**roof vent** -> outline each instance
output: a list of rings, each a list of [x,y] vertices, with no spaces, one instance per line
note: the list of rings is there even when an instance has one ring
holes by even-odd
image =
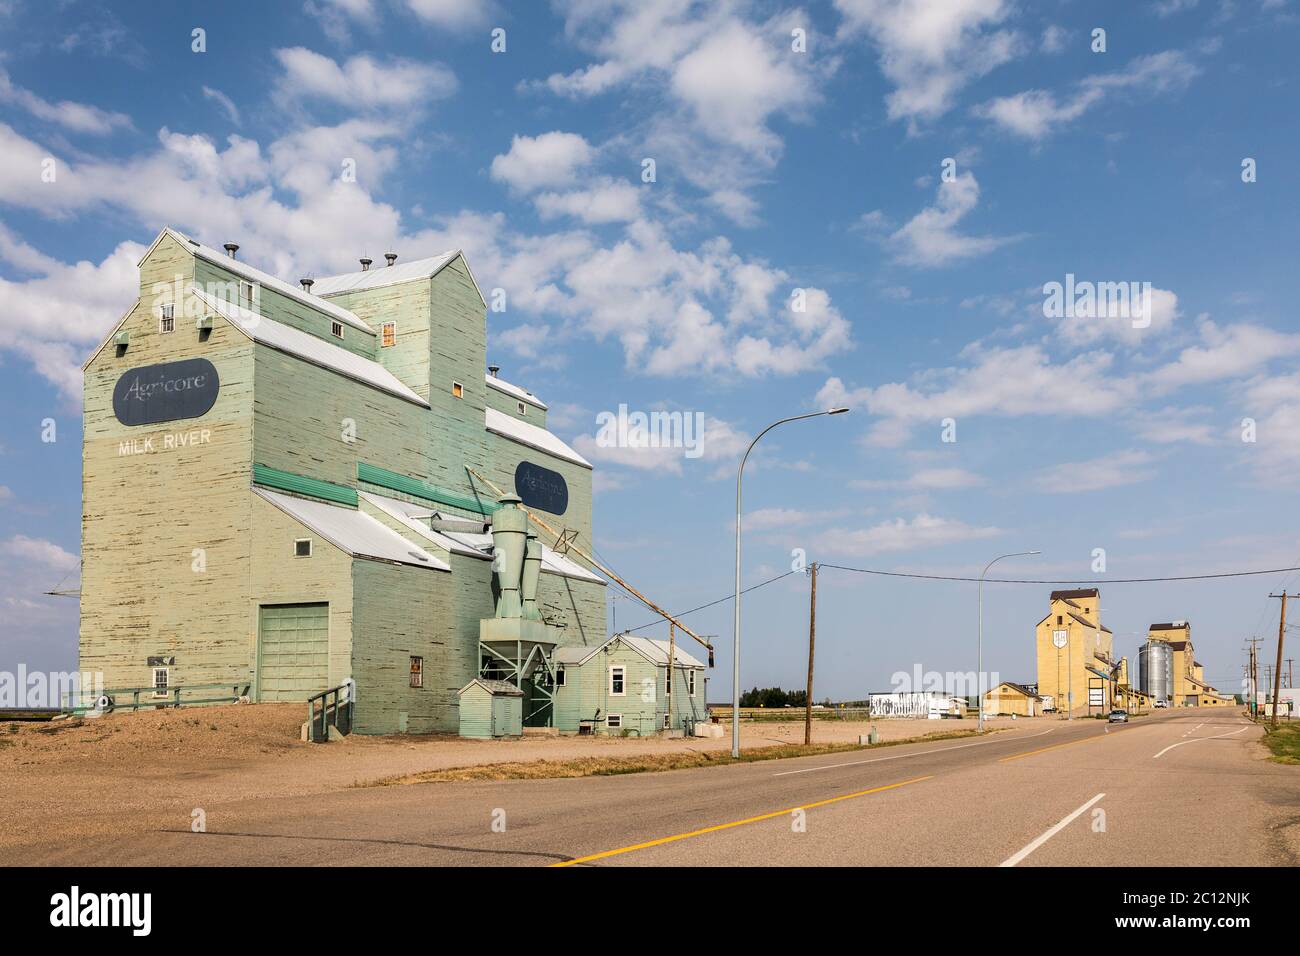
[[[224,248],[230,258],[236,258],[236,253],[239,247],[238,244],[231,242],[224,243]]]
[[[386,260],[389,267],[393,266],[398,257],[396,253],[392,252],[389,252],[384,254]]]
[[[304,291],[310,293],[312,285],[314,284],[314,280],[309,277],[300,278],[300,283]]]
[[[500,365],[488,365],[488,371],[493,378],[497,377],[500,370]]]
[[[362,257],[359,261],[363,271],[368,271],[373,261],[373,260],[368,257]]]

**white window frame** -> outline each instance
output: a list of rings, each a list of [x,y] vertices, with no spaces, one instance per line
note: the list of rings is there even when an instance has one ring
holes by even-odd
[[[620,713],[608,713],[605,719],[606,727],[612,729],[622,729],[623,725],[622,720],[623,715]]]
[[[666,668],[667,674],[665,684],[665,697],[670,698],[672,694],[671,679],[673,670]]]
[[[517,405],[518,413],[522,416],[527,416],[527,407],[525,403],[521,401],[517,401]]]
[[[608,690],[609,696],[616,697],[625,697],[627,690],[627,675],[625,665],[610,665],[608,672]],[[614,671],[618,671],[622,690],[618,691],[614,691]]]
[[[394,321],[386,321],[381,324],[381,331],[380,340],[381,348],[394,347],[397,342],[397,323]],[[390,342],[385,341],[390,330],[392,341]]]
[[[666,711],[663,715],[663,729],[671,729],[671,713]]]
[[[688,684],[688,695],[693,698],[696,696],[696,673],[694,669],[689,669],[687,672]]]
[[[459,399],[463,399],[464,395],[464,388],[463,384],[457,381],[453,380],[452,385],[452,396]]]
[[[239,294],[241,302],[253,305],[256,303],[254,284],[245,280],[240,280],[239,285]]]
[[[331,320],[331,333],[335,338],[343,339],[344,337],[343,323],[338,320]]]
[[[313,547],[313,539],[309,538],[303,538],[294,540],[294,558],[308,558],[312,557]],[[307,543],[307,550],[305,554],[299,553],[298,544]]]
[[[410,660],[410,667],[408,684],[410,689],[424,689],[424,659],[422,655],[408,655]],[[418,671],[416,663],[418,660]]]
[[[167,697],[170,691],[170,675],[168,666],[155,666],[151,668],[151,685],[153,689],[153,696],[156,698],[163,698]],[[160,674],[162,675],[162,681],[160,684],[158,679]]]
[[[174,303],[167,303],[160,306],[159,331],[164,334],[173,332],[175,329],[175,307]]]

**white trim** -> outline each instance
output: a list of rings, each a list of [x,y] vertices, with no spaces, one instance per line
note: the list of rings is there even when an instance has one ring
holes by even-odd
[[[526,402],[544,411],[548,409],[546,403],[530,392],[520,386],[515,385],[489,373],[485,374],[485,382],[489,388]]]
[[[693,669],[687,669],[688,687],[688,696],[694,698],[696,695],[696,671]]]
[[[463,383],[453,380],[452,385],[451,393],[454,398],[460,399],[464,399],[464,387]]]
[[[89,366],[99,355],[115,338],[130,317],[143,300],[138,296],[136,302],[131,305],[122,316],[122,317],[103,340],[99,344],[81,366],[83,373],[87,370]]]
[[[296,558],[309,558],[313,556],[313,543],[311,538],[296,538],[294,541],[294,549],[293,556]],[[300,553],[298,546],[303,543],[307,543],[307,549],[305,553]]]
[[[389,320],[381,323],[379,342],[381,348],[388,348],[397,345],[397,321]],[[386,343],[385,338],[390,327],[392,332],[392,343]]]
[[[341,340],[344,338],[344,328],[343,323],[337,320],[331,320],[331,335]]]
[[[607,713],[605,720],[606,727],[612,729],[623,729],[622,717],[623,717],[622,713]],[[617,723],[611,723],[611,721],[615,721],[616,719]]]
[[[608,695],[612,697],[626,697],[627,691],[627,670],[626,665],[609,665],[607,678]],[[622,686],[622,690],[618,691],[614,691],[614,673],[616,670],[620,672],[620,682]]]

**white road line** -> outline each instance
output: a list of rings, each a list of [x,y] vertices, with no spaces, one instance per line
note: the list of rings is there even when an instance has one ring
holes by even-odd
[[[1248,727],[1243,727],[1235,731],[1204,738],[1197,738],[1176,743],[1165,748],[1161,751],[1153,756],[1153,759],[1157,759],[1169,751],[1177,747],[1196,742],[1221,738],[1238,734],[1244,731]]]
[[[1106,793],[1099,793],[1060,821],[1017,853],[1001,863],[999,867],[1014,867],[1104,797]]]
[[[1206,724],[1202,723],[1197,725],[1197,727],[1193,728],[1185,733],[1183,736],[1185,737],[1189,736]]]
[[[774,776],[790,775],[866,764],[943,752],[1001,741],[994,739],[954,746],[937,748],[930,750],[848,762],[774,773]],[[1049,728],[1042,732],[1017,738],[1002,738],[1002,740],[1025,740],[1052,732],[1055,728]]]

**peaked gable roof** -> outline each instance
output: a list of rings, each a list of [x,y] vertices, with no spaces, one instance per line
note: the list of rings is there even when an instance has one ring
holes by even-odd
[[[142,264],[154,250],[164,237],[170,236],[199,258],[248,280],[271,289],[276,292],[364,332],[374,335],[376,331],[352,312],[315,294],[309,293],[299,287],[211,247],[207,246],[171,227],[164,227],[137,265]]]
[[[389,286],[405,282],[433,278],[458,259],[463,262],[465,270],[481,301],[486,308],[486,302],[475,278],[460,249],[453,249],[436,255],[389,266],[382,266],[365,270],[317,278],[313,285],[317,295],[331,296]]]

